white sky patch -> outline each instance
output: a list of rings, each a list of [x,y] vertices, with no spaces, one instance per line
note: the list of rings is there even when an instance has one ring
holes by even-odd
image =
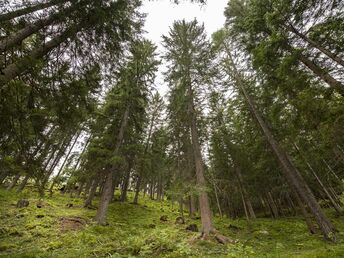
[[[151,1],[145,0],[141,9],[142,12],[147,14],[144,30],[148,33],[144,36],[154,42],[158,47],[160,53],[164,50],[161,44],[162,39],[162,35],[168,35],[170,28],[175,20],[180,20],[184,19],[187,21],[191,21],[196,18],[199,23],[204,23],[205,29],[209,38],[212,33],[223,27],[225,21],[224,12],[228,0],[207,0],[207,4],[204,5],[193,3],[189,1],[182,1],[177,5],[171,0],[155,0]],[[164,67],[162,66],[159,71],[156,82],[156,87],[162,96],[167,92],[167,86],[164,82],[162,74]]]
[[[172,2],[174,0],[144,0],[140,11],[147,14],[144,30],[147,32],[145,37],[150,40],[158,46],[158,50],[160,54],[165,50],[161,44],[162,35],[168,35],[170,28],[175,20],[180,20],[184,19],[187,21],[191,21],[196,18],[200,24],[204,23],[205,29],[209,38],[212,33],[223,27],[225,21],[224,12],[228,0],[207,0],[207,4],[202,5],[196,3],[192,3],[188,0],[181,0],[178,5]],[[168,88],[164,80],[162,73],[166,68],[163,64],[160,67],[155,84],[160,94],[164,96],[167,92]],[[72,150],[72,153],[78,152],[80,153],[83,148],[82,143],[86,142],[85,135],[84,135],[79,138],[77,143]],[[57,173],[65,158],[65,155],[54,169],[54,176]]]

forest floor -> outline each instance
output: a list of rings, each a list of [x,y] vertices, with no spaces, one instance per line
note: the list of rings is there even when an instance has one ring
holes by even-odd
[[[237,241],[237,243],[224,245],[215,241],[198,239],[200,233],[185,231],[186,226],[192,223],[200,225],[200,219],[187,219],[186,224],[182,225],[175,224],[175,219],[180,215],[171,206],[169,201],[160,202],[141,197],[139,206],[129,203],[112,202],[108,212],[108,226],[100,226],[91,221],[97,210],[82,208],[83,198],[70,198],[69,194],[63,195],[57,192],[51,197],[47,196],[38,208],[39,199],[37,193],[26,190],[22,193],[8,192],[0,189],[0,257],[344,257],[344,218],[335,218],[333,214],[328,214],[339,230],[338,237],[338,243],[334,244],[323,241],[321,235],[310,235],[307,231],[305,224],[300,218],[283,218],[275,220],[268,218],[260,218],[248,223],[245,219],[231,220],[233,219],[215,217],[215,226],[223,234]],[[22,208],[16,208],[16,203],[21,198],[27,198],[30,203],[28,207]],[[159,220],[162,215],[167,215],[168,220],[164,222]],[[131,200],[131,192],[128,199]],[[67,206],[73,204],[72,208]]]

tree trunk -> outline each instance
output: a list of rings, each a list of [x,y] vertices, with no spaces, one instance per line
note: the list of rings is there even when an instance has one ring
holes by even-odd
[[[279,213],[275,202],[274,201],[274,200],[270,191],[267,194],[267,199],[270,207],[272,211],[273,215],[274,218],[278,218],[279,217]]]
[[[196,179],[197,185],[200,190],[199,197],[199,204],[201,215],[202,231],[204,237],[208,235],[215,230],[212,223],[212,216],[210,207],[209,202],[208,195],[205,189],[206,183],[204,176],[204,166],[202,158],[201,150],[197,128],[196,115],[194,107],[194,103],[192,88],[190,83],[188,91],[189,102],[188,105],[189,113],[191,121],[190,125],[192,145],[194,157],[195,166],[196,174]]]
[[[135,195],[133,201],[134,204],[138,204],[138,198],[141,186],[142,181],[142,177],[143,176],[139,175],[136,183],[135,190]]]
[[[309,213],[307,211],[305,207],[298,194],[297,193],[293,193],[294,196],[300,209],[310,233],[312,234],[316,233],[316,230]]]
[[[256,108],[253,101],[246,91],[244,84],[239,73],[236,68],[233,60],[229,51],[227,53],[232,65],[232,69],[231,69],[234,73],[234,78],[244,97],[248,105],[251,112],[257,121],[265,136],[269,144],[272,151],[282,166],[282,170],[286,178],[288,183],[299,195],[303,202],[308,205],[320,228],[323,234],[326,239],[334,241],[336,240],[335,233],[335,229],[331,222],[328,219],[321,209],[312,192],[307,184],[297,169],[292,162],[290,158],[286,152],[282,149],[278,143],[274,138],[270,130]]]
[[[190,203],[189,214],[190,218],[194,218],[196,213],[196,208],[195,197],[192,195],[190,195],[189,199]]]
[[[85,208],[88,207],[92,206],[92,201],[95,195],[97,187],[98,187],[100,180],[99,175],[97,178],[92,181],[92,184],[88,195],[86,200],[85,201],[84,206]]]
[[[69,138],[69,140],[64,142],[61,146],[56,155],[54,160],[46,174],[42,182],[42,187],[45,188],[45,186],[49,180],[49,179],[55,168],[61,159],[65,152],[69,144],[72,139],[73,138]]]
[[[309,169],[313,175],[316,179],[324,193],[325,193],[327,197],[330,201],[338,216],[344,215],[341,209],[335,201],[330,193],[321,180],[318,176],[315,171],[301,151],[298,146],[294,143],[293,144],[295,148],[301,156],[304,161],[307,165]]]
[[[65,165],[67,161],[68,160],[72,150],[73,150],[74,147],[81,133],[81,131],[79,131],[79,132],[76,136],[74,141],[73,141],[72,145],[69,150],[63,162],[63,163],[59,169],[59,170],[52,182],[52,183],[49,189],[49,192],[52,194],[54,186],[55,186],[56,182],[56,181],[62,172]]]
[[[108,208],[109,202],[111,201],[113,193],[113,185],[114,173],[115,167],[111,167],[106,178],[101,197],[99,205],[95,219],[99,224],[104,225],[106,224],[106,215]],[[114,153],[116,155],[118,154],[123,141],[125,129],[126,129],[129,115],[129,105],[128,105],[123,115],[123,116],[117,139],[115,146]]]
[[[239,182],[239,185],[244,199],[245,205],[251,218],[254,219],[256,218],[256,216],[253,209],[251,202],[245,187],[244,188],[243,181],[240,167],[236,165],[234,170],[235,170],[236,175]]]
[[[23,190],[27,183],[29,178],[31,177],[28,175],[26,175],[23,180],[19,186],[17,190],[17,192],[21,192]]]
[[[85,184],[84,182],[81,182],[77,191],[76,198],[79,198],[84,188]]]
[[[128,163],[128,167],[126,173],[124,177],[122,186],[121,188],[121,192],[120,201],[123,202],[127,201],[127,193],[129,185],[130,175],[132,167],[132,161],[129,161]]]
[[[17,174],[13,179],[11,183],[9,185],[6,190],[9,191],[13,189],[13,186],[14,188],[16,184],[20,177],[20,174]]]
[[[242,199],[242,202],[246,218],[248,221],[250,219],[248,213],[244,197],[241,187],[240,190],[241,195]]]
[[[6,37],[0,41],[0,53],[5,51],[14,46],[19,44],[25,39],[37,32],[45,27],[50,25],[58,21],[62,21],[74,10],[74,6],[73,6],[60,12],[52,14],[51,15],[44,19],[40,19],[37,21],[28,25],[22,29]]]
[[[222,218],[223,217],[221,207],[219,200],[219,199],[215,183],[213,180],[213,184],[215,196],[218,209],[220,217]]]
[[[294,26],[290,24],[285,27],[291,32],[295,34],[311,45],[313,47],[317,49],[327,56],[340,65],[344,67],[344,60],[334,54],[326,49],[316,42],[309,38],[305,35],[297,30]]]
[[[321,68],[312,61],[302,54],[299,55],[299,60],[306,66],[316,75],[324,81],[332,88],[336,91],[341,95],[344,96],[344,85],[339,81],[338,81],[334,78],[327,72]]]
[[[28,14],[41,10],[51,7],[55,5],[69,1],[70,0],[52,0],[49,2],[45,3],[41,3],[34,5],[29,6],[10,12],[3,14],[0,15],[0,22],[8,21],[9,20]]]
[[[0,185],[2,185],[7,176],[8,176],[6,172],[4,171],[3,170],[0,174]]]
[[[36,61],[44,57],[45,55],[58,46],[63,42],[69,38],[74,36],[80,30],[82,26],[80,25],[75,25],[69,28],[62,33],[41,46],[34,49],[26,56],[11,64],[2,70],[2,74],[0,76],[0,88],[2,87],[17,76],[21,75],[33,66],[33,61]]]

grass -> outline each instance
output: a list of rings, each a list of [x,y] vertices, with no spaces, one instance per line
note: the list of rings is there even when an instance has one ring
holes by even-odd
[[[344,222],[342,218],[334,218],[333,213],[328,213],[332,220],[339,230],[338,237],[338,243],[334,244],[323,241],[321,235],[309,235],[305,225],[300,218],[283,218],[276,220],[264,218],[254,220],[249,223],[243,219],[235,220],[215,217],[215,226],[222,234],[239,241],[235,244],[222,245],[215,242],[198,239],[199,233],[190,232],[185,230],[186,225],[175,225],[175,219],[179,214],[171,208],[171,202],[160,202],[141,197],[139,206],[128,203],[113,202],[110,206],[108,213],[109,226],[99,226],[92,221],[96,211],[82,208],[83,200],[56,193],[51,197],[46,197],[43,201],[43,207],[37,209],[36,205],[39,201],[37,193],[27,190],[22,193],[8,192],[0,189],[0,257],[344,257]],[[61,231],[61,218],[79,217],[88,223],[80,230]],[[25,208],[16,208],[15,203],[21,198],[28,198],[31,204]],[[200,226],[200,220],[187,219],[187,224],[194,223]],[[163,215],[167,215],[169,220],[162,223],[159,218]],[[239,230],[233,231],[227,227],[231,224],[237,226]],[[72,203],[73,207],[67,208],[67,203]]]

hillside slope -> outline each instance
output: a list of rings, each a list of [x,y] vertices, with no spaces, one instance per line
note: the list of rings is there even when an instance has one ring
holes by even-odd
[[[333,221],[340,231],[337,244],[331,244],[323,241],[320,235],[309,235],[303,222],[297,218],[286,218],[275,220],[264,218],[255,220],[249,223],[243,219],[237,220],[215,217],[215,226],[225,235],[238,242],[234,244],[222,245],[213,240],[198,240],[199,233],[185,230],[186,226],[193,223],[199,225],[200,219],[186,219],[186,224],[175,224],[175,220],[179,215],[177,211],[173,209],[169,201],[159,202],[142,197],[139,206],[128,203],[113,202],[110,207],[108,218],[109,226],[98,226],[92,220],[95,214],[95,210],[82,208],[83,200],[56,193],[42,201],[38,199],[37,194],[32,192],[17,193],[0,190],[0,257],[344,257],[344,251],[344,224],[342,218],[336,219],[332,216]],[[16,208],[17,199],[28,198],[30,205],[24,208]],[[167,215],[167,221],[159,221],[162,215]]]

